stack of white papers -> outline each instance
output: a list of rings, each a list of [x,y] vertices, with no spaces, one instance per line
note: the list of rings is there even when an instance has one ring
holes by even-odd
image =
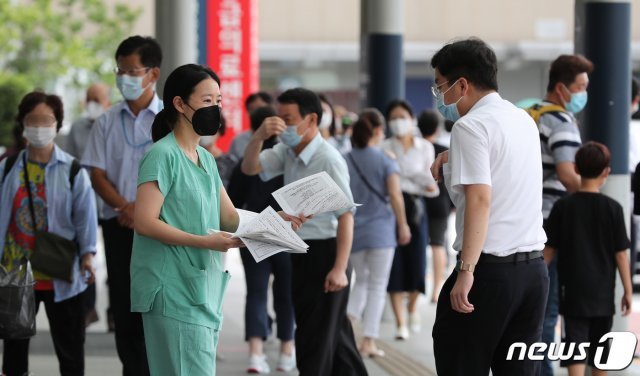
[[[281,207],[285,213],[296,216],[302,214],[306,216],[345,209],[349,209],[361,205],[351,202],[337,184],[325,171],[315,174],[288,184],[274,192],[272,194],[276,201]]]
[[[259,262],[279,252],[306,253],[309,246],[292,230],[291,223],[285,221],[272,207],[268,207],[260,213],[237,209],[240,219],[239,227],[233,236],[241,239],[255,260]],[[351,208],[358,205],[351,202],[344,193],[325,171],[288,184],[272,194],[285,213],[294,216],[302,215],[307,216],[332,211]],[[211,229],[209,233],[219,232]]]

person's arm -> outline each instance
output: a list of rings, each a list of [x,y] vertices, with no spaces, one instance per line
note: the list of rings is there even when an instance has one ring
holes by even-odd
[[[221,186],[222,190],[220,194],[220,206],[221,210],[220,217],[220,228],[224,231],[228,232],[233,233],[237,230],[239,223],[239,215],[227,193],[225,188]]]
[[[120,213],[117,221],[123,226],[133,228],[134,222],[134,216],[135,202],[128,202],[125,198],[121,196],[111,182],[109,181],[105,170],[95,167],[91,167],[91,179],[93,187],[96,192],[103,200],[106,203]]]
[[[336,240],[336,259],[333,268],[330,270],[325,279],[324,288],[325,293],[338,291],[344,288],[348,285],[348,279],[346,273],[347,267],[352,245],[354,220],[352,211],[347,211],[338,217],[338,224]]]
[[[560,181],[567,190],[567,191],[571,193],[576,192],[580,188],[581,180],[580,175],[577,174],[575,170],[575,164],[572,162],[561,162],[556,164],[556,172]]]
[[[621,302],[621,315],[626,316],[631,312],[632,296],[632,284],[630,272],[629,260],[627,254],[629,250],[627,249],[616,252],[616,262],[619,273],[624,289],[624,293]]]
[[[473,184],[469,185],[464,185],[464,192],[466,204],[463,228],[463,241],[460,259],[466,263],[477,264],[483,248],[487,235],[491,201],[491,195],[492,191],[490,186],[483,184]],[[474,278],[473,273],[468,271],[461,271],[457,273],[457,278],[451,293],[451,302],[453,310],[463,313],[472,313],[475,307],[468,300],[468,294],[473,284]]]
[[[556,252],[558,251],[554,248],[548,245],[546,245],[543,251],[544,262],[548,265],[549,265],[555,256]]]
[[[91,183],[87,173],[84,169],[81,169],[74,179],[74,183],[72,189],[72,219],[76,233],[76,240],[80,247],[80,267],[82,275],[88,274],[86,283],[90,284],[95,281],[95,269],[93,265],[93,259],[96,252],[97,234],[97,212],[94,192],[91,187]]]
[[[149,181],[138,186],[136,200],[134,228],[138,234],[154,239],[167,244],[192,247],[207,250],[213,250],[225,252],[230,248],[235,248],[241,246],[242,242],[238,239],[233,239],[230,234],[220,232],[213,234],[201,236],[188,233],[174,227],[160,220],[160,212],[164,202],[164,198],[158,186],[157,181]]]
[[[260,153],[262,150],[263,142],[273,136],[281,134],[286,128],[284,121],[280,118],[275,116],[265,119],[259,128],[253,134],[245,150],[244,158],[241,165],[243,174],[244,173],[251,176],[256,175],[262,172],[262,167],[260,163]]]
[[[396,218],[398,242],[401,245],[405,245],[409,243],[411,239],[411,233],[406,220],[406,216],[404,202],[400,186],[400,180],[398,172],[389,175],[386,181],[387,190],[389,194],[391,206]]]

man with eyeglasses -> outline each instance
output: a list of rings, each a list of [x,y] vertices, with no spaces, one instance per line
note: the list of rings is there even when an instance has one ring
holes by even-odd
[[[542,258],[542,251],[546,238],[542,225],[542,165],[537,126],[528,114],[500,97],[497,91],[497,59],[491,48],[479,39],[466,39],[446,45],[432,57],[431,64],[435,71],[436,85],[433,89],[439,110],[446,119],[456,122],[452,129],[450,151],[439,154],[431,170],[438,180],[443,178],[450,196],[457,209],[456,230],[457,235],[453,247],[458,253],[456,268],[444,284],[439,298],[433,331],[434,351],[437,373],[441,375],[488,375],[491,370],[495,376],[512,375],[538,375],[541,363],[528,360],[507,360],[508,349],[515,341],[529,345],[540,340],[548,285],[547,269]]]
[[[123,366],[123,375],[149,375],[142,323],[140,313],[130,313],[130,276],[129,271],[133,239],[134,210],[139,162],[152,143],[151,127],[156,115],[162,108],[162,104],[155,91],[155,84],[159,78],[162,53],[158,42],[150,37],[132,36],[121,42],[115,54],[116,66],[114,70],[117,86],[124,99],[97,118],[91,132],[81,163],[90,169],[93,188],[105,202],[102,214],[103,232],[109,284],[109,297],[115,325],[115,336],[117,351]]]

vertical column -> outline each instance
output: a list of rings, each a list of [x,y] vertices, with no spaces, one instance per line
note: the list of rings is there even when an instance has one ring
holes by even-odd
[[[156,22],[155,29],[156,37],[162,48],[163,54],[163,60],[161,74],[157,87],[158,93],[162,94],[164,82],[169,73],[177,67],[184,64],[191,63],[196,63],[198,58],[198,0],[168,1],[156,0]]]
[[[611,174],[602,192],[615,199],[623,206],[626,218],[630,218],[630,181],[628,165],[629,150],[630,96],[631,66],[630,57],[631,29],[631,4],[629,0],[576,0],[576,32],[575,39],[576,53],[581,53],[594,63],[594,72],[590,75],[589,98],[582,120],[585,138],[606,144],[611,153]],[[626,330],[628,322],[615,315],[614,330]],[[622,287],[618,282],[615,302],[618,311]]]
[[[405,83],[403,50],[404,17],[405,0],[361,0],[361,44],[360,69],[361,95],[366,95],[362,101],[363,105],[377,108],[383,112],[390,100],[397,98],[405,98]]]

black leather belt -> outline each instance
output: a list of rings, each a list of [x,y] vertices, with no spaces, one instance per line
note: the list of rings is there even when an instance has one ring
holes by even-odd
[[[527,261],[538,259],[543,257],[543,251],[533,251],[531,252],[518,252],[510,255],[504,256],[498,256],[490,254],[482,253],[479,259],[478,263],[512,263],[529,262]]]

